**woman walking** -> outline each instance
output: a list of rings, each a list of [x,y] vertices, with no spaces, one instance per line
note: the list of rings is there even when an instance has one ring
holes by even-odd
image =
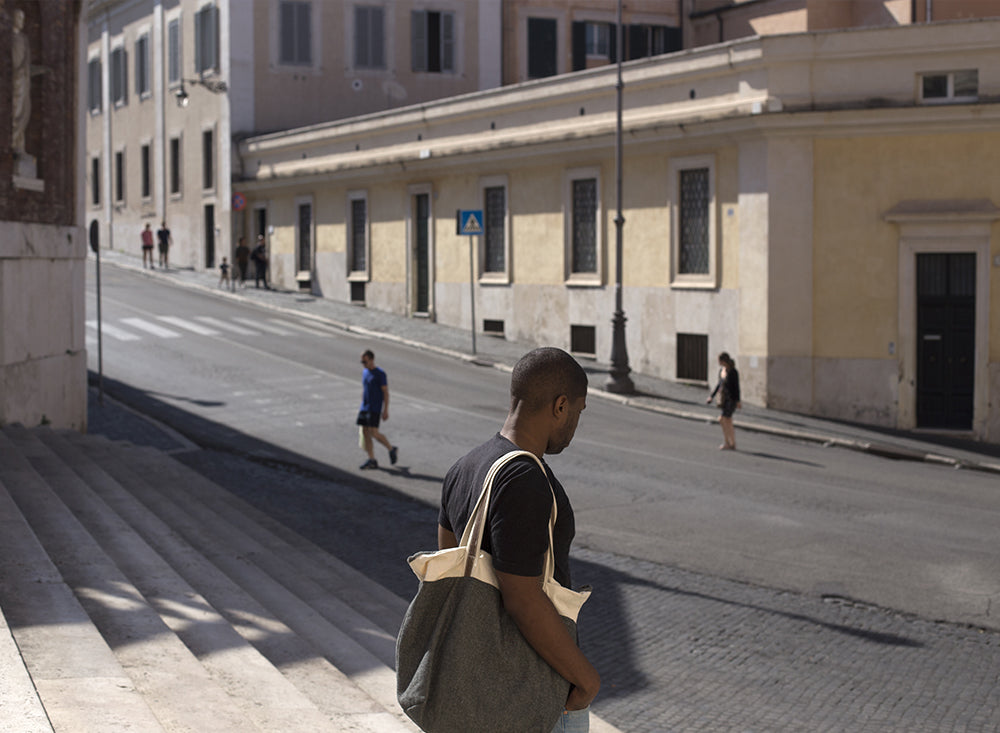
[[[718,357],[718,362],[720,366],[718,383],[707,400],[708,404],[718,395],[719,399],[718,403],[722,411],[719,419],[725,442],[719,446],[719,450],[735,450],[735,431],[733,421],[734,410],[741,408],[741,401],[739,379],[739,375],[734,362],[727,352],[721,352]]]

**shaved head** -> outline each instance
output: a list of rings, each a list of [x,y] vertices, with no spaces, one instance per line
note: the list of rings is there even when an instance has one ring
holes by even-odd
[[[572,402],[586,396],[588,381],[586,373],[576,360],[563,350],[551,347],[542,347],[534,350],[523,356],[514,367],[511,380],[511,410],[519,405],[528,412],[537,412],[552,404],[559,396],[564,395]]]

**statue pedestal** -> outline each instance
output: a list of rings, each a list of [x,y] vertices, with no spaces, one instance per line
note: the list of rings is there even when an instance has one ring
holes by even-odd
[[[15,171],[13,177],[13,183],[16,188],[38,191],[44,191],[44,181],[37,178],[37,166],[36,159],[32,156],[26,153],[15,153]]]

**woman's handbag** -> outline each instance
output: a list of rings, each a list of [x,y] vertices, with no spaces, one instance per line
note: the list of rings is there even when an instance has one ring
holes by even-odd
[[[480,551],[492,486],[499,469],[518,456],[531,456],[545,472],[540,460],[527,451],[511,451],[494,462],[485,480],[482,491],[457,548],[415,554],[407,560],[421,583],[402,623],[396,646],[397,700],[405,712],[425,733],[549,733],[561,716],[571,685],[534,651],[504,609],[490,554]],[[576,618],[591,591],[575,592],[554,581],[553,529],[556,518],[555,493],[549,524],[549,544],[543,575],[543,589],[552,601],[571,634],[576,638]]]

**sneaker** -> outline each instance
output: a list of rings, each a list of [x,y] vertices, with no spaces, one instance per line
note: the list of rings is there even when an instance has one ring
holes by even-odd
[[[374,469],[378,469],[378,462],[373,458],[368,460],[360,466],[360,470]]]
[[[398,448],[394,446],[389,451],[389,455],[391,464],[394,465],[397,463],[398,455]]]

